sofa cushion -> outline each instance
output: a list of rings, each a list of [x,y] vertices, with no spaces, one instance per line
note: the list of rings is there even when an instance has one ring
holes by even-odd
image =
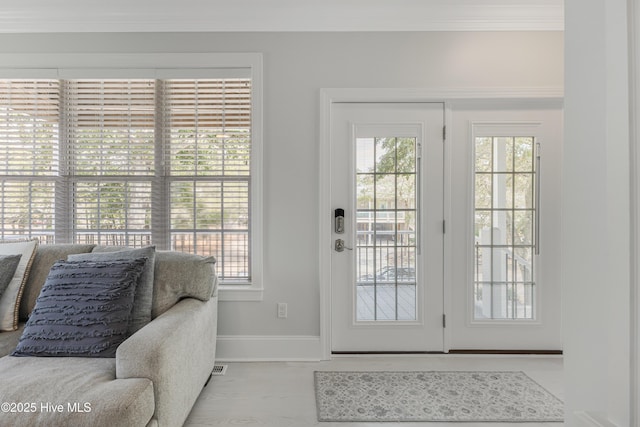
[[[4,332],[0,333],[0,357],[8,355],[15,349],[19,341],[21,335],[24,328],[24,323],[21,323],[15,331]]]
[[[146,426],[153,416],[155,404],[152,382],[147,378],[124,379],[115,379],[115,358],[21,358],[8,356],[0,359],[0,372],[2,372],[2,387],[0,387],[0,402],[35,404],[35,411],[15,413],[7,412],[0,413],[0,425],[18,427],[29,426],[90,426],[94,427],[119,426]],[[62,404],[62,411],[53,411],[60,408]]]
[[[13,278],[19,263],[22,256],[20,253],[15,255],[0,255],[0,298]]]
[[[73,254],[68,256],[67,260],[83,260],[106,261],[121,259],[146,258],[148,259],[135,291],[133,311],[132,312],[129,333],[132,334],[151,321],[151,313],[153,293],[155,258],[155,247],[151,246],[138,249],[130,249],[111,251],[109,246],[96,246],[92,253],[82,254]]]
[[[30,240],[8,240],[0,242],[0,255],[21,255],[21,259],[9,284],[0,298],[0,331],[12,331],[16,329],[18,325],[20,300],[29,274],[33,258],[39,241],[31,238]]]
[[[190,297],[205,301],[209,300],[216,290],[215,258],[211,256],[207,257],[174,251],[157,251],[156,255],[155,276],[155,285],[152,310],[152,318],[159,316],[183,298]]]
[[[25,322],[35,306],[36,300],[49,273],[51,267],[57,260],[65,260],[69,254],[90,252],[96,245],[90,244],[40,244],[37,249],[25,288],[20,307],[20,319]]]
[[[93,357],[114,357],[117,346],[128,337],[128,331],[136,285],[147,260],[146,258],[115,261],[58,261],[53,266],[17,346],[12,356],[70,356]]]

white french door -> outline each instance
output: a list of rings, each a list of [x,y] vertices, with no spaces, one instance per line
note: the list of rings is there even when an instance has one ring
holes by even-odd
[[[443,178],[443,143],[444,105],[440,103],[333,103],[331,111],[331,167],[330,186],[332,213],[331,298],[331,352],[412,352],[443,351]]]

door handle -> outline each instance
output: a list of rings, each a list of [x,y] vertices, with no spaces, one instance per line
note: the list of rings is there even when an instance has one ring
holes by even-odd
[[[343,239],[336,239],[335,241],[335,245],[334,247],[335,251],[339,252],[343,252],[346,248],[348,250],[353,250],[353,248],[346,247]]]

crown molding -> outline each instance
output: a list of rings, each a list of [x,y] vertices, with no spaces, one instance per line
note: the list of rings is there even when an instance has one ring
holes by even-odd
[[[48,0],[23,0],[0,3],[0,33],[112,32],[163,32],[338,31],[562,31],[564,27],[564,0],[349,0],[222,0],[65,0],[63,9],[59,3]]]

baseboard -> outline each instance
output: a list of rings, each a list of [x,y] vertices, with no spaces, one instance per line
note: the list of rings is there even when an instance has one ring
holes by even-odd
[[[577,426],[584,427],[617,427],[615,424],[607,420],[606,417],[591,412],[577,411],[573,414],[578,423]]]
[[[319,336],[270,336],[236,335],[222,335],[217,337],[216,354],[216,361],[225,362],[281,361],[321,361],[321,345]],[[455,349],[448,352],[452,354],[527,355],[561,355],[563,351],[557,350],[479,350]]]
[[[216,361],[225,362],[283,361],[320,361],[320,336],[245,336],[223,335],[217,337],[216,356]]]

